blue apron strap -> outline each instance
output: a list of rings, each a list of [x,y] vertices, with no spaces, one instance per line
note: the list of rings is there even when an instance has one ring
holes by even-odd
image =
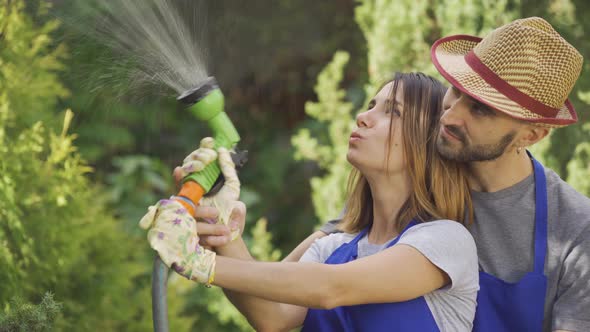
[[[535,182],[535,232],[534,271],[537,273],[543,274],[547,247],[547,222],[548,210],[547,201],[546,178],[543,166],[529,154],[533,162]]]
[[[349,253],[352,259],[356,260],[358,256],[358,242],[367,234],[369,229],[372,225],[369,225],[362,230],[351,242],[345,244],[347,248],[351,248],[350,249]]]

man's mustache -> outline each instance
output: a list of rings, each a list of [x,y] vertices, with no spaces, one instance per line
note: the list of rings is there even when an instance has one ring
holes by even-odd
[[[466,141],[466,136],[464,132],[458,127],[453,125],[445,125],[444,127],[446,131],[447,131],[454,136],[458,138],[461,142],[465,143]]]

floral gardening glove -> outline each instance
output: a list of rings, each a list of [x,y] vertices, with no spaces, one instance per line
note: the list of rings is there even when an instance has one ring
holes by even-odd
[[[149,229],[147,237],[151,247],[156,250],[164,263],[171,268],[188,279],[202,283],[208,284],[212,282],[215,264],[215,253],[200,246],[197,231],[196,221],[180,203],[173,199],[164,199],[157,202],[155,206],[150,206],[147,213],[140,221],[140,228]]]
[[[217,152],[214,147],[215,143],[214,139],[210,137],[206,137],[200,141],[200,145],[198,149],[190,153],[183,161],[183,163],[180,169],[182,177],[183,178],[192,173],[198,172],[202,170],[212,162],[217,159]]]
[[[238,225],[231,223],[231,216],[240,194],[240,182],[232,159],[229,151],[224,148],[220,148],[216,152],[214,147],[215,143],[214,138],[208,137],[201,140],[200,147],[184,159],[183,164],[180,168],[181,172],[183,178],[191,173],[200,171],[213,161],[218,157],[218,162],[225,179],[225,183],[220,191],[211,197],[203,197],[198,205],[215,207],[220,212],[217,221],[211,220],[206,220],[207,222],[212,223],[224,224],[231,229],[231,241],[241,235],[241,231]]]

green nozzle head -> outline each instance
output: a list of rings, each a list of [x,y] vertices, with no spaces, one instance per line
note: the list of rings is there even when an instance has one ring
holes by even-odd
[[[227,115],[224,111],[224,98],[214,77],[210,77],[197,87],[187,91],[180,95],[177,100],[187,105],[189,110],[195,115],[198,120],[206,122],[208,126],[212,131],[216,143],[216,147],[224,147],[229,150],[231,149],[239,142],[240,138],[234,126]],[[193,180],[200,184],[208,192],[220,174],[220,170],[216,162],[210,165],[204,170],[189,176],[186,180]]]

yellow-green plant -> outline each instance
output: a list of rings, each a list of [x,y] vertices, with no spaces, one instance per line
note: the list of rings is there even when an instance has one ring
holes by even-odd
[[[147,256],[153,257],[143,238],[130,237],[106,207],[104,190],[88,178],[91,169],[77,151],[74,142],[75,136],[67,133],[74,113],[56,111],[57,99],[69,94],[58,79],[58,71],[64,69],[61,60],[65,55],[65,47],[52,41],[50,35],[58,25],[52,20],[38,27],[25,13],[23,0],[0,0],[0,112],[0,307],[4,315],[19,326],[40,315],[53,315],[45,305],[33,311],[28,303],[39,303],[46,292],[54,293],[56,302],[62,303],[62,314],[55,320],[53,331],[145,331],[151,329],[150,286],[150,263]],[[179,316],[170,323],[173,330],[187,330],[192,321],[178,314],[182,305],[180,300],[171,300],[170,311]],[[41,15],[48,8],[41,3]],[[0,330],[10,328],[0,325]],[[9,302],[13,298],[20,301]]]

